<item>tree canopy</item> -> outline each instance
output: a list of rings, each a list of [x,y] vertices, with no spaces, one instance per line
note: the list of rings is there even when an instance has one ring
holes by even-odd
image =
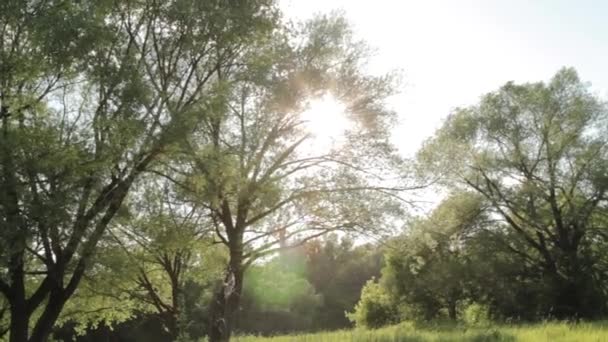
[[[606,104],[588,91],[573,69],[561,69],[549,82],[518,85],[509,82],[499,90],[484,96],[479,105],[456,111],[419,154],[428,167],[445,173],[446,181],[453,186],[470,189],[486,199],[494,216],[501,219],[528,248],[521,250],[508,241],[507,246],[532,268],[548,277],[553,283],[554,301],[553,314],[559,317],[578,315],[589,317],[603,313],[605,304],[602,299],[604,270],[598,269],[601,251],[605,243],[605,226],[603,221],[606,213],[608,182],[608,115]]]
[[[319,14],[304,22],[289,22],[275,0],[81,0],[5,0],[0,3],[0,341],[39,342],[55,338],[80,339],[190,340],[229,341],[233,333],[265,333],[346,328],[354,324],[372,328],[404,320],[425,321],[444,319],[458,321],[602,318],[608,313],[608,104],[580,80],[574,68],[562,68],[547,82],[507,84],[483,96],[476,105],[455,109],[411,161],[402,156],[390,137],[398,116],[389,104],[400,85],[398,73],[372,74],[367,64],[373,53],[341,13]],[[409,212],[412,191],[430,186],[446,196],[432,211],[417,216]],[[339,135],[322,142],[310,121],[315,101],[330,101],[338,106],[315,111],[328,127],[340,121]]]
[[[414,220],[403,234],[393,239],[385,251],[386,261],[380,280],[367,283],[351,317],[358,325],[375,327],[401,320],[433,320],[442,319],[478,321],[482,319],[507,320],[537,320],[547,318],[596,318],[605,316],[607,300],[605,250],[608,166],[608,115],[606,103],[588,90],[588,86],[580,81],[574,69],[561,69],[549,82],[528,83],[520,85],[510,82],[496,91],[483,96],[477,105],[455,110],[417,154],[418,169],[425,178],[432,177],[449,195],[427,216]]]

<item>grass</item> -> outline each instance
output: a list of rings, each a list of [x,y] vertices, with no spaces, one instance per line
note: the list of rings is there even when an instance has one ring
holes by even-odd
[[[403,323],[399,325],[373,330],[365,330],[359,329],[309,334],[288,335],[271,337],[239,336],[232,339],[237,342],[351,342],[425,342],[430,341],[445,342],[450,341],[483,342],[504,341],[549,342],[608,341],[608,321],[604,322],[584,323],[564,323],[552,322],[530,325],[503,325],[484,327],[447,326],[434,326],[416,327],[410,323]]]

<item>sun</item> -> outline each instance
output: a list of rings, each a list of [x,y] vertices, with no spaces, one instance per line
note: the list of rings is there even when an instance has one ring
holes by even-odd
[[[310,145],[310,149],[316,152],[326,151],[338,146],[344,141],[345,133],[352,127],[352,122],[346,117],[346,106],[331,95],[326,95],[311,100],[308,105],[306,110],[302,112],[301,117],[305,125],[307,131],[311,134]]]

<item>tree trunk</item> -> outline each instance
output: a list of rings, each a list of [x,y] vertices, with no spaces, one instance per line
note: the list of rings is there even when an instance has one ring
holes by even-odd
[[[562,253],[555,266],[551,270],[550,275],[554,293],[553,310],[552,315],[559,319],[595,319],[606,313],[606,305],[601,288],[597,284],[588,268],[592,268],[592,263],[583,259],[584,257],[578,253],[579,248],[577,244],[562,247]]]
[[[25,304],[24,297],[19,298],[11,298],[10,314],[11,314],[10,326],[9,339],[10,342],[23,342],[28,341],[28,332],[29,318],[27,314],[27,310]]]
[[[580,272],[577,277],[566,279],[562,277],[555,278],[555,285],[554,316],[559,319],[595,319],[605,314],[605,307],[604,297],[600,290],[593,283],[593,279],[589,276]]]
[[[450,300],[448,304],[448,311],[449,319],[453,321],[455,321],[457,320],[457,316],[456,301],[454,300]]]
[[[179,335],[178,319],[177,315],[178,315],[176,311],[167,311],[163,314],[162,312],[159,316],[165,326],[170,339],[170,341],[175,341],[178,339]]]
[[[209,342],[226,342],[230,340],[231,334],[234,327],[234,322],[235,314],[240,304],[243,282],[244,270],[242,266],[242,257],[241,253],[231,253],[230,262],[223,283],[219,286],[212,304],[211,324],[209,334]]]
[[[50,292],[48,301],[41,316],[36,323],[31,336],[28,342],[44,342],[48,340],[48,338],[52,331],[53,327],[57,320],[66,302],[65,294],[63,290],[59,289]]]
[[[10,305],[10,325],[9,342],[23,342],[27,341],[28,337],[29,316],[27,308],[26,292],[25,291],[23,263],[23,252],[16,252],[11,258],[10,264],[11,282],[12,282],[8,300]]]
[[[9,232],[9,256],[8,272],[10,279],[10,287],[4,294],[8,296],[11,317],[9,338],[9,342],[25,342],[28,338],[29,317],[25,287],[24,258],[26,242],[26,230],[20,215],[21,209],[19,205],[20,200],[13,157],[14,152],[10,148],[10,122],[8,118],[11,115],[7,106],[0,106],[0,117],[2,121],[2,133],[0,141],[0,156],[2,156],[3,173],[0,178],[2,182],[0,188],[3,193],[1,205],[5,208],[5,217],[3,217]]]

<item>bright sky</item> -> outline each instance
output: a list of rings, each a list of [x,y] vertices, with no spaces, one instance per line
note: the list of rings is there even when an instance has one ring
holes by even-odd
[[[574,66],[582,79],[591,83],[593,90],[604,97],[608,96],[608,1],[592,0],[538,0],[534,1],[520,0],[499,1],[495,0],[421,0],[417,1],[399,0],[280,0],[288,16],[300,19],[310,18],[314,13],[342,9],[354,26],[356,34],[378,50],[370,66],[372,72],[382,72],[394,69],[402,70],[405,83],[402,93],[390,102],[399,115],[401,123],[395,132],[395,142],[405,155],[413,155],[424,139],[432,134],[452,108],[476,103],[481,95],[494,90],[509,80],[520,82],[547,80],[562,66]]]

